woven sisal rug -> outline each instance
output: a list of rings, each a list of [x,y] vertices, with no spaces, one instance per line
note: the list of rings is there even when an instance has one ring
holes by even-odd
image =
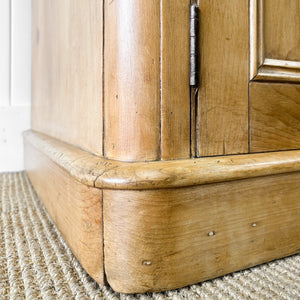
[[[35,193],[24,172],[0,174],[0,299],[294,299],[300,299],[300,254],[244,271],[225,276],[220,278],[169,292],[137,295],[123,295],[116,293],[108,287],[102,287],[92,280],[82,268],[62,238],[47,214]]]

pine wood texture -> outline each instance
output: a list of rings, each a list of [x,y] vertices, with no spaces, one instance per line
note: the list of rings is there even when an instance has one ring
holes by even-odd
[[[103,266],[103,250],[104,254],[105,273],[110,284],[116,291],[130,293],[164,290],[179,287],[218,276],[300,251],[299,197],[300,191],[300,151],[294,151],[171,161],[167,162],[131,163],[110,161],[44,135],[28,132],[25,137],[26,168],[30,178],[49,213],[73,251],[89,274],[99,282],[104,283]],[[91,185],[107,184],[103,190],[87,186],[74,179],[75,175],[80,176],[80,171],[83,179],[87,180],[93,178]],[[186,162],[197,162],[195,167],[186,168]],[[187,187],[177,188],[186,183]]]
[[[113,1],[105,0],[105,37],[106,37],[104,54],[105,58],[105,88],[104,109],[105,113],[104,134],[104,150],[106,158],[129,161],[157,160],[160,156],[160,1],[137,1],[129,0],[124,1],[118,0]]]
[[[33,0],[32,5],[32,117],[32,128],[73,144],[97,154],[102,155],[102,41],[103,37],[102,33],[103,21],[102,1],[94,0],[89,1],[75,0],[61,0],[57,1],[47,0]]]
[[[189,0],[163,1],[151,1],[138,3],[133,1],[117,1],[105,1],[105,35],[106,39],[104,55],[105,75],[105,98],[104,105],[105,117],[104,150],[106,158],[128,161],[144,161],[173,159],[190,157],[190,109],[189,64]]]
[[[250,0],[250,78],[254,80],[263,81],[296,82],[300,82],[300,4],[299,0],[289,0],[285,1],[279,0]]]
[[[161,41],[161,132],[161,157],[163,160],[185,158],[190,158],[190,98],[189,75],[189,30],[190,26],[189,22],[190,0],[169,0],[165,1],[161,1],[161,30],[162,34]]]
[[[251,152],[275,151],[279,150],[298,149],[300,148],[300,85],[296,84],[266,83],[251,82],[249,90],[250,90],[250,148]]]
[[[172,188],[183,187],[248,178],[300,171],[300,150],[294,151],[267,153],[262,153],[247,155],[239,155],[220,157],[211,157],[195,159],[165,161],[155,162],[136,162],[134,163],[109,160],[95,156],[78,148],[39,133],[29,131],[24,134],[25,140],[37,148],[54,162],[66,171],[73,177],[80,182],[89,186],[107,189],[123,189],[121,190],[131,189],[138,190]]]
[[[189,0],[161,0],[145,1],[123,0],[86,1],[80,0],[33,0],[33,79],[32,130],[24,134],[27,173],[52,218],[76,256],[90,275],[102,284],[105,276],[117,292],[134,293],[172,289],[222,275],[300,251],[300,149],[300,85],[288,83],[259,83],[254,80],[298,81],[299,69],[298,53],[299,27],[289,30],[286,44],[282,45],[284,31],[291,25],[283,0],[256,0],[200,1],[200,83],[197,100],[193,102],[196,91],[189,88]],[[286,0],[294,10],[299,11],[298,0]],[[292,12],[291,19],[298,18],[297,13]],[[274,38],[278,33],[280,43]]]
[[[101,284],[105,284],[103,264],[103,237],[102,214],[102,190],[83,185],[77,181],[58,165],[49,159],[45,154],[35,147],[29,141],[25,140],[25,161],[26,171],[38,194],[46,208],[49,214],[73,252],[82,265],[93,278]]]
[[[266,58],[300,62],[300,0],[263,0],[263,13],[264,35],[264,50]]]
[[[104,190],[103,198],[104,228],[104,246],[105,268],[107,279],[113,289],[119,292],[132,293],[173,289],[233,272],[300,251],[300,220],[299,215],[300,173],[279,175],[178,189],[143,191],[124,191]]]
[[[249,3],[245,0],[218,1],[212,0],[206,0],[199,3],[201,13],[200,18],[200,53],[201,57],[200,74],[200,82],[198,106],[198,130],[197,134],[198,156],[224,155],[242,153],[248,153],[248,94],[249,60]]]

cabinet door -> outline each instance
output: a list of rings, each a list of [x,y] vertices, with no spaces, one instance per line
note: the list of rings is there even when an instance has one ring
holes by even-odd
[[[197,156],[229,155],[242,153],[300,149],[300,0],[231,0],[225,1],[211,0],[199,1],[200,13],[200,80],[198,101],[196,105],[197,112],[196,119],[196,134]]]
[[[257,152],[296,149],[300,149],[300,0],[250,0],[250,78],[251,80],[249,88],[250,130],[250,152]]]

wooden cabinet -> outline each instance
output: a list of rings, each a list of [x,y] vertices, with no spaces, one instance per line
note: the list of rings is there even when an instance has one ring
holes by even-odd
[[[199,85],[190,88],[190,0],[157,0],[153,1],[125,0],[105,1],[93,0],[33,0],[32,131],[25,133],[26,170],[45,206],[74,253],[91,276],[101,283],[107,282],[117,291],[131,293],[172,289],[225,274],[300,251],[300,221],[298,217],[300,202],[300,100],[300,0],[199,0],[199,36],[197,53],[199,60]]]

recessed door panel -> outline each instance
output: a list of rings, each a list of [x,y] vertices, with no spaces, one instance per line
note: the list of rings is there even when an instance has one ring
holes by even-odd
[[[300,149],[300,0],[251,0],[250,7],[250,77],[252,81],[249,88],[250,144],[250,152],[274,151],[296,149]]]
[[[251,0],[250,4],[250,78],[254,80],[263,81],[298,82],[300,82],[300,0]]]

